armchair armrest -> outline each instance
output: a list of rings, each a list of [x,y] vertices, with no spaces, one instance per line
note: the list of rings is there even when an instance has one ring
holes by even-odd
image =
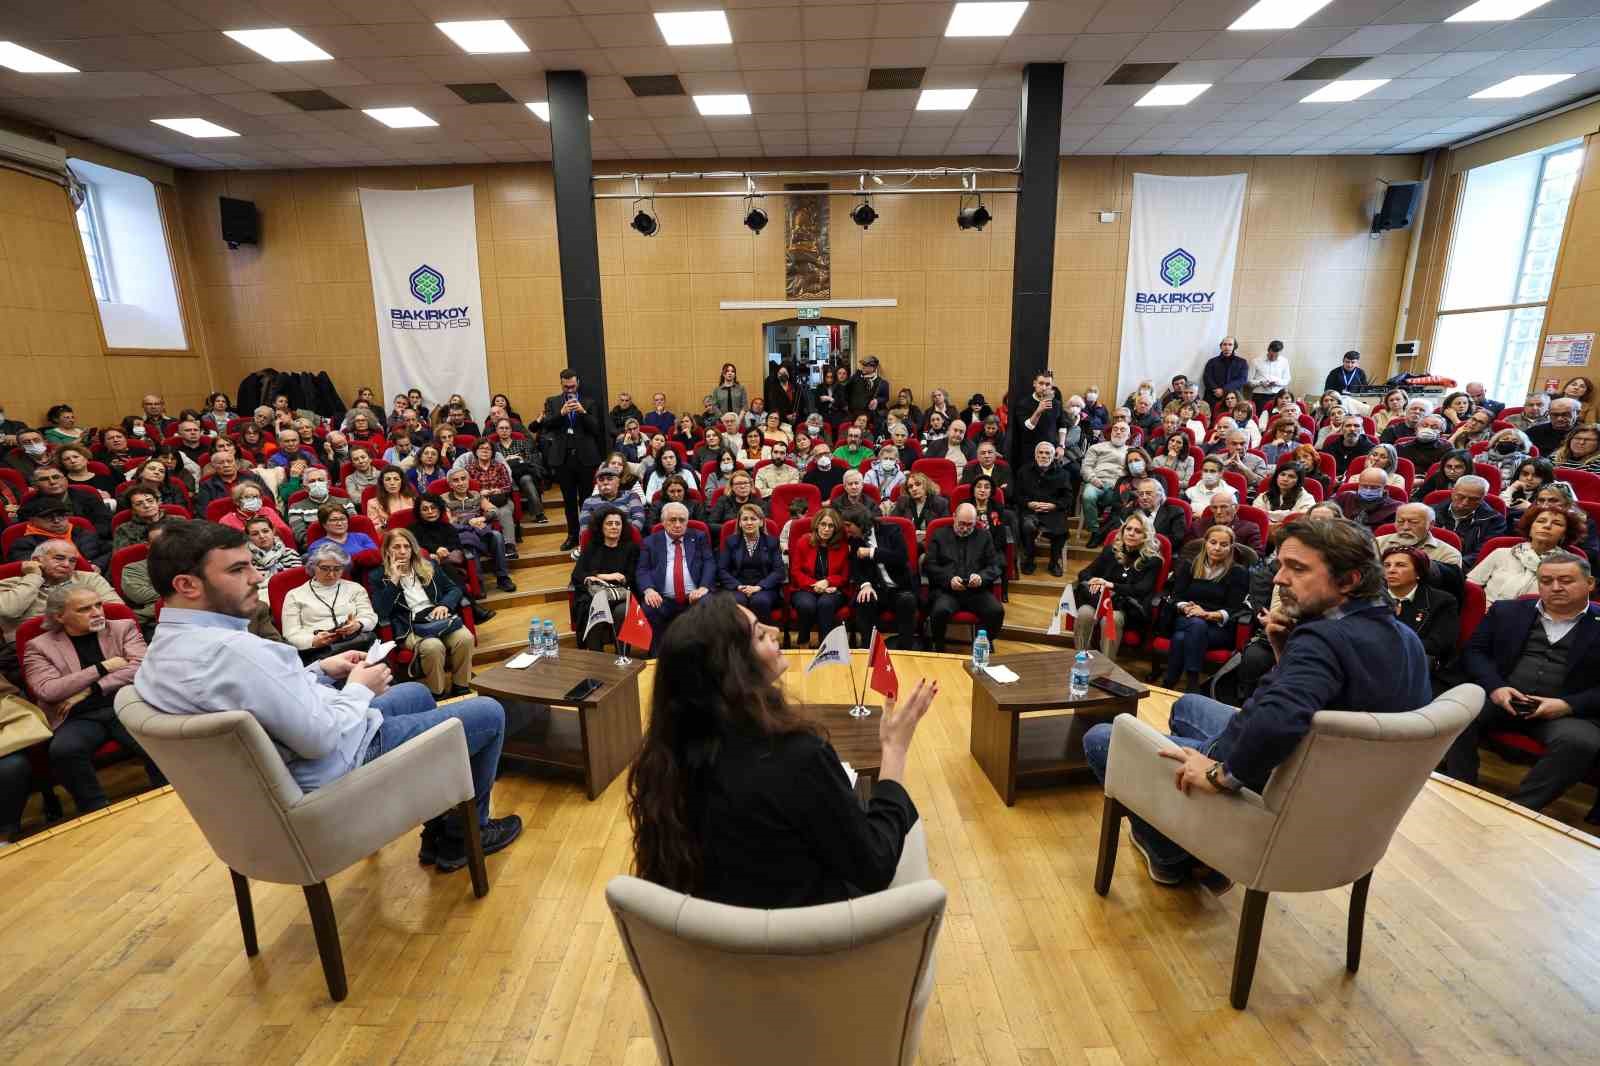
[[[381,757],[358,768],[329,785],[306,793],[287,813],[288,822],[312,870],[322,880],[355,863],[421,823],[474,796],[474,787],[462,723],[450,718]]]
[[[1204,863],[1243,884],[1250,885],[1261,867],[1277,817],[1266,808],[1260,795],[1247,789],[1232,794],[1182,793],[1173,784],[1178,764],[1158,754],[1163,750],[1178,750],[1180,746],[1152,727],[1127,713],[1115,718],[1104,792]]]

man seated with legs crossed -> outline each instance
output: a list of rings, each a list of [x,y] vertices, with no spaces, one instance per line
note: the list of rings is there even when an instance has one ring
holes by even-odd
[[[1600,608],[1588,602],[1596,585],[1588,561],[1579,554],[1558,550],[1544,554],[1537,569],[1538,598],[1501,600],[1492,605],[1462,654],[1460,668],[1468,680],[1482,686],[1489,696],[1475,723],[1460,735],[1446,756],[1446,773],[1466,783],[1476,784],[1479,766],[1478,743],[1481,731],[1522,733],[1547,748],[1510,797],[1513,802],[1539,811],[1586,777],[1600,756],[1600,618]],[[1596,809],[1588,820],[1600,821]]]
[[[1302,520],[1284,527],[1278,552],[1279,567],[1274,580],[1281,604],[1268,614],[1264,630],[1277,661],[1240,710],[1198,694],[1184,695],[1172,706],[1171,738],[1180,748],[1160,752],[1175,763],[1175,785],[1180,791],[1231,792],[1244,788],[1262,792],[1274,768],[1286,759],[1309,731],[1314,713],[1324,709],[1387,713],[1413,711],[1432,701],[1428,661],[1421,641],[1381,598],[1384,582],[1371,533],[1348,519]],[[1193,858],[1136,816],[1131,821],[1131,840],[1146,861],[1152,880],[1169,886],[1183,882],[1193,864]],[[1092,771],[1104,782],[1112,732],[1110,723],[1092,726],[1084,736],[1085,755]]]
[[[391,672],[384,663],[366,665],[364,652],[345,652],[304,667],[293,647],[256,638],[246,628],[257,610],[262,576],[254,567],[243,533],[218,524],[193,521],[173,523],[150,550],[150,578],[165,602],[154,637],[133,683],[140,696],[158,710],[175,714],[246,710],[258,719],[301,789],[314,790],[397,748],[448,718],[461,719],[469,754],[485,854],[505,848],[522,832],[520,817],[490,818],[490,799],[505,732],[505,711],[496,700],[480,696],[439,708],[425,686],[415,683],[390,684]],[[466,865],[465,835],[457,819],[446,813],[424,824],[419,861],[449,872]]]

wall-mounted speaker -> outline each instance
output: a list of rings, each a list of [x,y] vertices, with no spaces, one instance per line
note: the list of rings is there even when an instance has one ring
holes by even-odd
[[[251,201],[223,197],[219,197],[222,237],[231,249],[237,249],[240,244],[257,244],[259,236],[259,217],[255,204]]]
[[[1394,229],[1404,228],[1410,225],[1422,188],[1422,182],[1408,182],[1390,184],[1386,186],[1381,207],[1372,219],[1371,232],[1375,234]]]

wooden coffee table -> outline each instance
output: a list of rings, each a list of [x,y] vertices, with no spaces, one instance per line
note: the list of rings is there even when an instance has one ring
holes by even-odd
[[[870,798],[872,787],[881,769],[881,747],[879,736],[881,708],[875,706],[870,717],[856,718],[849,716],[850,704],[822,704],[804,704],[802,709],[826,729],[828,740],[843,762],[847,762],[857,774],[856,793],[864,805]]]
[[[556,660],[543,658],[523,669],[510,669],[502,663],[473,677],[473,687],[482,695],[549,705],[552,712],[504,744],[504,756],[580,772],[589,799],[594,800],[635,757],[642,739],[638,677],[645,664],[638,659],[626,666],[616,666],[614,654],[563,648]],[[588,676],[602,681],[601,687],[579,700],[568,699],[566,693]]]
[[[1135,696],[1124,699],[1091,687],[1087,696],[1075,700],[1069,693],[1074,653],[1068,650],[1004,655],[990,660],[993,665],[1006,665],[1020,676],[1014,683],[1001,684],[982,672],[974,672],[969,660],[964,666],[972,678],[970,751],[1007,806],[1014,805],[1018,788],[1065,782],[1091,775],[1081,749],[1083,734],[1091,727],[1125,712],[1137,714],[1138,702],[1150,692],[1147,687],[1099,653],[1092,653],[1091,676],[1104,676],[1137,690]],[[1024,717],[1032,712],[1071,711],[1071,715]]]

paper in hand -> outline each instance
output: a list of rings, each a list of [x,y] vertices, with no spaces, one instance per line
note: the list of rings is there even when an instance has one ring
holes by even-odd
[[[396,642],[391,640],[377,642],[367,651],[365,661],[368,665],[383,661],[395,648]]]

